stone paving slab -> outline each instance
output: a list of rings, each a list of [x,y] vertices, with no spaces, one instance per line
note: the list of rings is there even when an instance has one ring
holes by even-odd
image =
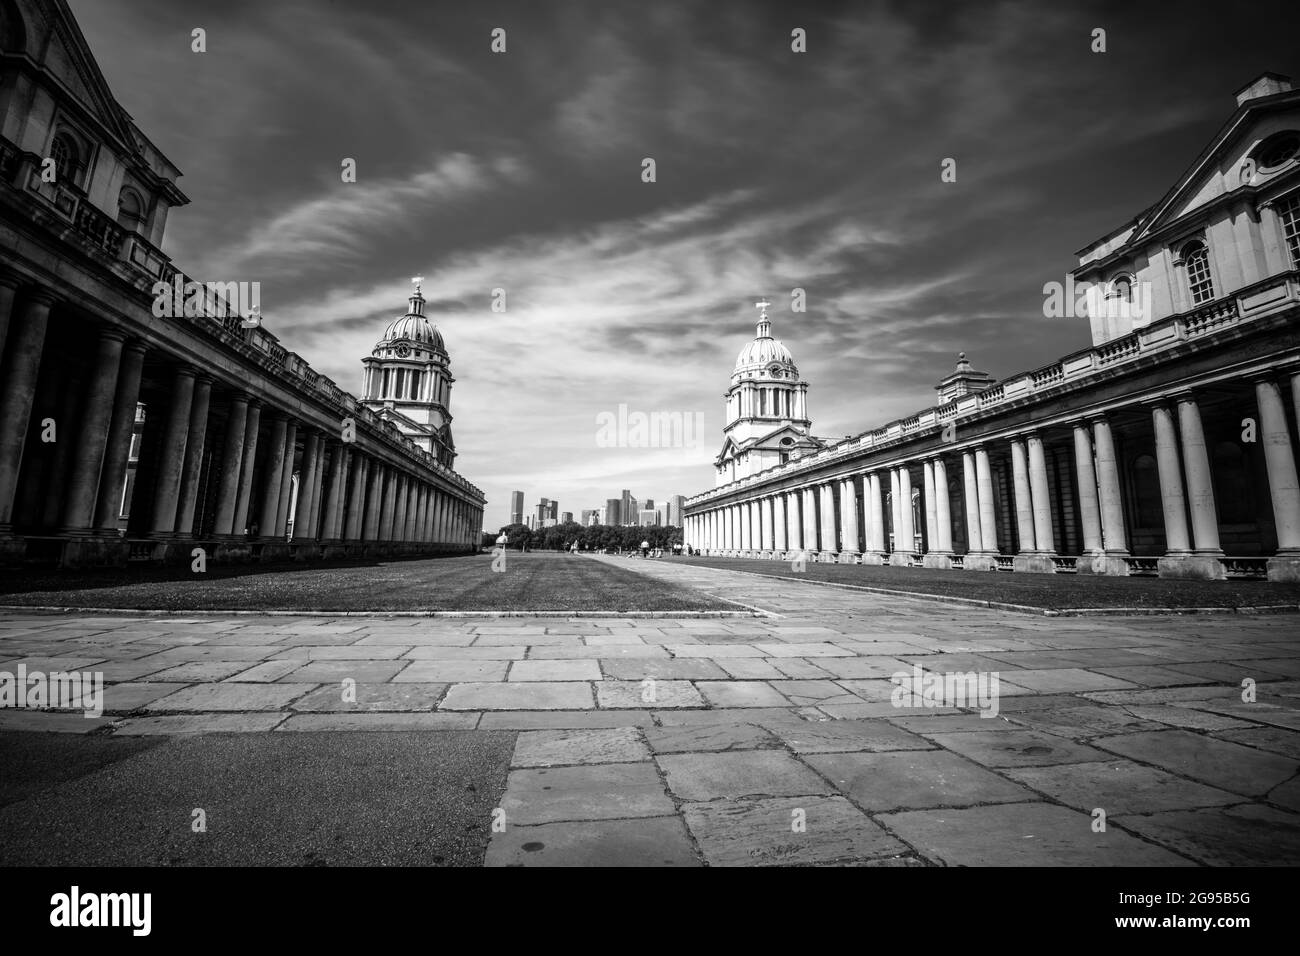
[[[555,710],[590,709],[595,707],[591,684],[584,682],[537,682],[456,683],[451,686],[440,705],[440,710]]]
[[[1220,808],[1152,814],[1148,816],[1122,816],[1114,819],[1114,823],[1210,866],[1295,866],[1300,856],[1300,816],[1257,804],[1247,804],[1225,809]]]
[[[766,750],[753,750],[716,753],[658,755],[656,760],[665,773],[669,788],[681,800],[690,802],[763,796],[811,795],[830,794],[830,786],[804,765],[786,753]]]
[[[879,819],[889,831],[908,843],[925,857],[950,866],[1192,866],[1194,862],[1163,847],[1151,845],[1111,825],[1105,833],[1094,833],[1091,815],[1044,803],[1016,803],[948,810],[922,810],[880,815]]]
[[[505,812],[506,826],[557,822],[670,816],[676,812],[652,763],[645,762],[537,769],[514,769],[509,774],[506,791],[500,805]]]
[[[707,803],[687,803],[682,810],[687,824],[710,866],[805,865],[896,856],[908,852],[906,846],[842,797],[788,797],[751,800],[723,800]]]
[[[648,679],[644,681],[601,681],[595,685],[596,698],[601,709],[685,708],[702,707],[706,702],[694,685],[687,681]]]
[[[1091,813],[1099,807],[1109,816],[1132,813],[1144,814],[1162,811],[1241,803],[1242,796],[1196,783],[1158,769],[1124,761],[1066,764],[1057,766],[1013,768],[1005,770],[1006,775],[1069,806]]]
[[[484,713],[479,723],[479,729],[512,730],[582,728],[646,727],[653,724],[653,717],[646,710],[560,711],[505,711]]]
[[[707,753],[724,751],[774,748],[780,745],[778,738],[767,729],[759,725],[729,721],[719,717],[719,722],[679,726],[651,727],[646,729],[645,736],[650,747],[656,754],[675,753]]]
[[[285,709],[290,703],[319,686],[314,683],[239,684],[195,684],[151,703],[144,709],[152,711],[277,711]]]
[[[650,760],[650,752],[636,728],[611,728],[526,731],[519,735],[511,767],[544,767],[583,764],[638,762]]]
[[[702,865],[680,818],[674,815],[634,820],[608,820],[553,823],[529,826],[508,826],[503,833],[494,834],[489,845],[485,862],[485,866],[600,867],[697,867]]]
[[[1292,777],[1300,770],[1300,765],[1293,759],[1260,751],[1227,741],[1179,730],[1166,730],[1097,739],[1094,744],[1104,750],[1157,766],[1186,777],[1239,794],[1260,796]]]
[[[449,684],[444,683],[358,683],[354,686],[325,685],[295,701],[291,707],[299,712],[375,712],[432,711]]]
[[[970,806],[980,804],[1021,802],[1041,799],[1037,794],[969,761],[948,752],[934,750],[870,753],[827,753],[807,756],[806,762],[825,777],[857,805],[871,812]]]
[[[1106,759],[1107,753],[1057,736],[1030,730],[942,734],[932,734],[928,738],[943,748],[951,750],[985,766],[998,768],[1096,762]]]

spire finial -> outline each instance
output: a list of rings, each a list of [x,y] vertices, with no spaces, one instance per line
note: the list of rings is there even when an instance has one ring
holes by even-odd
[[[772,304],[765,300],[761,300],[755,304],[755,307],[760,309],[760,319],[767,319],[766,309]]]
[[[409,299],[409,309],[408,314],[420,316],[424,315],[423,308],[424,300],[421,290],[421,285],[424,279],[424,276],[414,276],[410,280],[415,287]]]

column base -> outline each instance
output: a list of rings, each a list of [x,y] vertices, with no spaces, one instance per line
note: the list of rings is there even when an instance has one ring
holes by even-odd
[[[63,543],[58,566],[65,568],[80,568],[114,566],[125,566],[128,562],[130,547],[127,540],[115,534],[110,536],[83,532],[68,535]]]
[[[1285,555],[1270,558],[1267,563],[1267,579],[1274,582],[1287,583],[1300,583],[1300,555]]]
[[[924,555],[922,561],[923,568],[942,569],[951,569],[952,565],[952,557],[950,553],[944,552],[932,552]]]
[[[1157,562],[1157,571],[1160,578],[1199,580],[1226,580],[1226,569],[1223,561],[1216,557],[1205,555],[1162,556]]]
[[[969,552],[964,556],[963,569],[967,571],[997,571],[996,555],[991,553]]]
[[[763,550],[759,556],[763,559],[771,560],[774,556],[775,552],[772,550]]]
[[[0,533],[0,567],[19,567],[24,564],[26,553],[26,543],[25,538],[8,533]]]
[[[1056,566],[1050,553],[1016,554],[1013,559],[1013,571],[1017,573],[1056,573]]]
[[[910,552],[895,551],[890,554],[888,563],[892,566],[905,567],[912,566],[914,559],[914,554]]]
[[[293,549],[284,539],[274,538],[260,542],[259,560],[264,563],[272,563],[290,561],[293,555]]]
[[[882,566],[888,563],[886,554],[878,551],[867,551],[862,554],[861,559],[861,564],[868,566]]]
[[[837,552],[823,550],[818,553],[818,563],[836,563],[838,556]]]
[[[838,558],[838,563],[843,564],[855,564],[859,563],[860,557],[859,553],[854,550],[847,550],[839,553]]]

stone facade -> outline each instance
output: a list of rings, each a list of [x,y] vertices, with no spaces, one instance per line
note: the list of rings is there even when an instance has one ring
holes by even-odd
[[[1134,221],[1085,249],[1069,282],[1082,290],[1095,345],[1049,365],[989,384],[963,366],[940,385],[941,404],[828,447],[811,457],[776,465],[687,500],[687,543],[707,553],[785,558],[802,552],[811,560],[1025,572],[1300,579],[1300,498],[1296,462],[1296,419],[1300,404],[1300,96],[1285,78],[1268,73],[1238,93],[1238,108],[1184,177]]]
[[[282,346],[254,314],[236,308],[222,289],[205,284],[201,295],[173,310],[162,290],[191,282],[159,249],[168,210],[189,201],[176,185],[179,170],[155,149],[113,99],[64,4],[41,0],[0,1],[0,467],[0,562],[52,562],[74,566],[143,560],[188,561],[195,546],[216,560],[472,551],[478,548],[484,502],[482,493],[438,458]],[[145,410],[129,507],[121,506],[139,403]],[[117,527],[122,512],[130,512],[126,529]]]

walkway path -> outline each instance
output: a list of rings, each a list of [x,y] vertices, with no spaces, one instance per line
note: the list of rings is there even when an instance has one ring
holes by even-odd
[[[519,732],[486,859],[489,865],[595,863],[695,865],[786,863],[1156,865],[1300,862],[1300,620],[1291,615],[1049,619],[867,594],[663,562],[601,558],[768,610],[777,616],[749,619],[524,619],[66,616],[10,613],[0,617],[0,670],[96,670],[106,679],[105,716],[0,709],[0,730],[109,734],[116,738],[223,731],[278,735],[293,732],[488,730]],[[895,706],[893,675],[916,667],[935,674],[999,675],[996,707]],[[1245,680],[1254,682],[1254,701],[1243,700]]]

